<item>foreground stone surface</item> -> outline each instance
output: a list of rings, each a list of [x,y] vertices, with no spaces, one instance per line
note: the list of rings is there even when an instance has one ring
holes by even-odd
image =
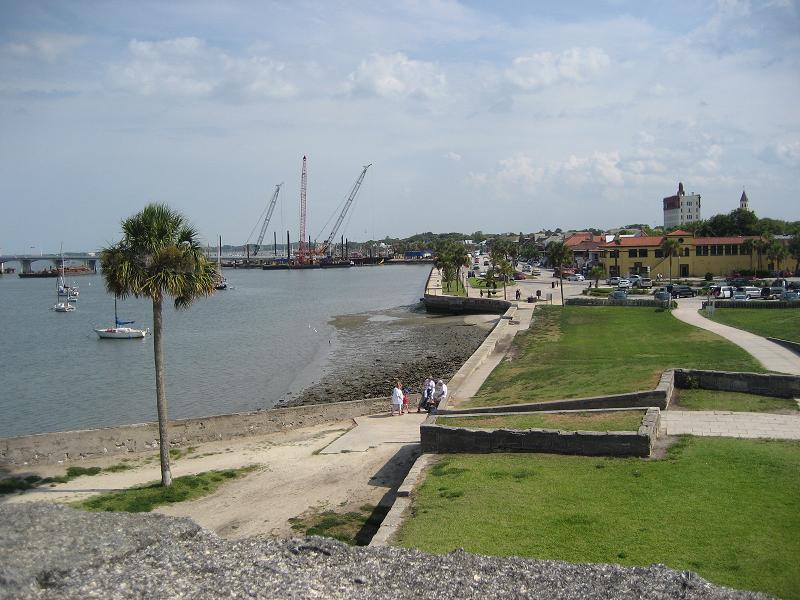
[[[574,565],[563,562],[477,556],[460,551],[441,557],[393,547],[353,548],[335,541],[319,538],[284,540],[253,538],[233,542],[223,540],[190,521],[151,514],[114,514],[86,513],[55,505],[0,506],[0,597],[5,598],[343,598],[554,598],[558,599],[627,598],[661,599],[666,598],[762,598],[766,596],[713,586],[692,573],[674,571],[658,565],[642,568],[626,568],[610,565]]]

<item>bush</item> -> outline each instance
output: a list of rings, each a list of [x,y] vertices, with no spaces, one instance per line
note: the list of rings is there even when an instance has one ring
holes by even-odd
[[[713,275],[711,272],[707,272],[705,275],[705,281],[712,281],[713,279]]]

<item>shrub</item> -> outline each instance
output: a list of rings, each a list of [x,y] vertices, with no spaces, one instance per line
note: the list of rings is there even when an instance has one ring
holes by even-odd
[[[711,272],[707,272],[705,275],[705,280],[708,281],[712,281],[713,279],[713,275]]]

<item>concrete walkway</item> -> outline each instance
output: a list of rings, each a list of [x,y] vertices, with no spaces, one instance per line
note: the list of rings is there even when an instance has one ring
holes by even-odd
[[[767,370],[775,372],[796,375],[800,375],[800,357],[789,350],[760,336],[707,319],[698,312],[702,305],[703,297],[678,299],[678,308],[673,310],[673,315],[682,321],[717,334],[740,346],[758,360]]]
[[[720,436],[746,438],[800,439],[800,416],[793,415],[721,411],[678,411],[668,410],[661,412],[661,430],[668,435],[677,435],[686,434],[700,436]]]
[[[351,452],[365,452],[382,444],[395,444],[399,445],[420,443],[420,425],[427,416],[427,413],[416,414],[417,400],[411,400],[413,412],[399,416],[392,416],[388,414],[388,402],[387,413],[354,418],[356,426],[318,452],[323,455]]]

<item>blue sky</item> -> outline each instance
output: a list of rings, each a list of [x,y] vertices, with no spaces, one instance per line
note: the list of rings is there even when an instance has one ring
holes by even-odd
[[[704,217],[734,209],[744,186],[758,215],[799,220],[800,142],[800,5],[790,0],[695,2],[495,2],[23,2],[0,0],[0,247],[4,253],[44,248],[92,249],[117,239],[120,221],[150,201],[164,201],[187,214],[207,239],[244,243],[276,183],[286,182],[270,230],[297,232],[301,157],[309,155],[309,233],[324,240],[329,222],[365,163],[373,163],[343,233],[352,239],[408,235],[422,231],[530,231],[546,228],[610,227],[635,222],[662,224],[661,198],[673,194],[679,180],[704,197]]]

